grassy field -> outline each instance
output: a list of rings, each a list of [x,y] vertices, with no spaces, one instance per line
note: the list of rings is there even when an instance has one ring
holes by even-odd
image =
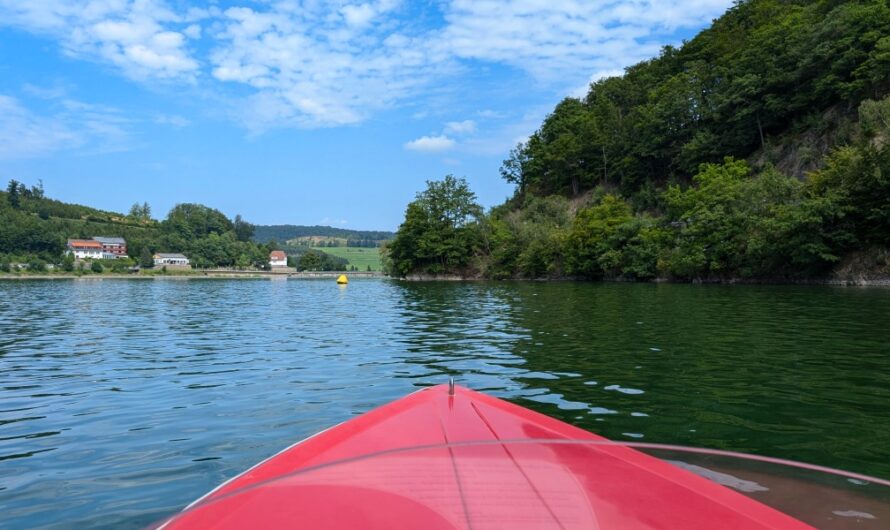
[[[366,271],[369,264],[373,271],[381,271],[381,262],[378,248],[342,247],[312,247],[317,250],[339,257],[347,259],[350,265],[354,265],[360,271]]]

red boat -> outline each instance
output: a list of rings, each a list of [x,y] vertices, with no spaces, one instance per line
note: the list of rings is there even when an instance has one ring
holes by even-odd
[[[810,525],[722,485],[680,467],[522,407],[460,387],[443,385],[427,388],[320,433],[289,448],[217,488],[159,527],[166,529],[324,528],[329,529],[478,529],[503,528],[532,529],[812,529]]]

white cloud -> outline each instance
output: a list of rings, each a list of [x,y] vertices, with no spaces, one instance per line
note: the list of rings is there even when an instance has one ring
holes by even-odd
[[[454,148],[456,144],[454,140],[444,135],[438,136],[424,136],[404,144],[405,149],[422,152],[441,152],[450,150]]]
[[[19,101],[12,97],[0,95],[0,159],[23,158],[29,158],[66,147],[75,147],[81,145],[84,141],[81,135],[70,129],[60,121],[41,117],[34,114],[21,105]]]
[[[190,125],[191,121],[184,117],[178,115],[174,115],[160,114],[155,117],[155,123],[163,125],[168,125],[179,128],[185,127]]]
[[[335,218],[325,217],[318,223],[321,225],[328,225],[326,226],[335,225],[344,226],[348,224],[348,221],[344,219],[339,219]]]
[[[254,132],[277,126],[317,127],[358,123],[377,111],[428,93],[434,82],[465,71],[469,60],[508,65],[523,71],[542,83],[558,86],[566,93],[585,82],[591,72],[614,72],[644,58],[657,54],[667,35],[677,28],[702,25],[731,5],[731,0],[631,0],[603,3],[584,0],[528,0],[505,2],[498,0],[453,0],[437,4],[445,20],[439,27],[417,27],[408,8],[402,10],[398,2],[352,2],[333,11],[318,2],[277,3],[263,9],[233,8],[225,11],[224,30],[217,35],[217,46],[211,57],[213,75],[221,81],[246,85],[256,90],[247,105],[254,111],[246,123]],[[445,130],[452,134],[467,134],[453,130]]]
[[[507,64],[527,71],[540,80],[552,81],[568,75],[577,78],[577,73],[619,69],[657,53],[662,43],[658,37],[682,27],[689,27],[708,22],[732,4],[727,0],[629,0],[617,2],[595,2],[587,0],[516,1],[507,3],[499,0],[453,0],[444,14],[447,22],[440,44],[457,57]]]
[[[350,5],[343,7],[340,11],[343,15],[346,22],[349,26],[360,27],[367,25],[376,14],[373,8],[370,4],[362,4],[358,5]]]
[[[377,0],[379,1],[347,5],[341,8],[340,12],[343,16],[347,24],[352,27],[364,27],[370,24],[373,19],[383,14],[396,8],[400,2],[399,0]]]
[[[393,2],[375,2],[372,6],[375,17],[369,17],[344,8],[349,15],[332,17],[313,3],[294,5],[279,5],[267,11],[256,11],[245,7],[227,9],[224,14],[224,29],[217,34],[217,46],[210,56],[213,77],[221,81],[246,85],[256,90],[247,103],[252,112],[245,123],[254,132],[273,126],[319,127],[351,124],[361,121],[375,111],[389,106],[414,94],[444,67],[424,50],[423,42],[400,34],[391,27],[394,22],[390,20],[385,31],[378,27],[377,18],[398,6]]]
[[[185,28],[182,33],[191,39],[199,39],[202,33],[202,29],[200,25],[196,24],[191,24]]]
[[[51,100],[52,99],[58,99],[63,97],[68,93],[67,89],[59,84],[57,84],[51,87],[45,87],[34,85],[26,82],[22,87],[22,91],[27,94],[43,99]]]
[[[501,121],[499,126],[477,137],[465,140],[462,145],[463,151],[474,155],[491,156],[504,155],[519,143],[525,143],[531,134],[538,128],[545,117],[551,111],[558,100],[555,100],[528,108],[523,114],[515,119]]]
[[[574,89],[570,90],[568,95],[575,98],[584,98],[588,93],[590,89],[590,85],[605,78],[622,76],[624,73],[624,69],[612,69],[610,70],[605,70],[596,72],[590,76],[586,84],[580,85]]]
[[[476,123],[472,120],[466,120],[458,122],[448,122],[445,127],[445,133],[448,133],[460,135],[473,134],[476,130]]]
[[[611,73],[657,53],[662,45],[670,41],[678,28],[693,28],[708,22],[732,4],[732,0],[619,0],[596,2],[589,0],[442,0],[420,3],[391,0],[357,0],[333,2],[288,0],[248,2],[223,10],[215,6],[186,8],[177,0],[0,0],[0,26],[14,26],[57,39],[66,54],[108,62],[133,79],[163,79],[199,84],[224,99],[236,99],[229,114],[256,134],[275,127],[328,127],[358,123],[380,111],[411,101],[422,114],[432,92],[447,90],[451,82],[491,64],[513,68],[554,93],[582,94],[591,73]],[[446,128],[442,136],[473,133]],[[203,48],[191,45],[199,38]]]
[[[478,116],[485,119],[498,119],[506,117],[505,113],[500,112],[489,109],[485,109],[477,112]]]
[[[0,94],[0,159],[15,159],[39,157],[61,150],[76,149],[83,153],[90,154],[124,150],[128,147],[127,119],[123,117],[113,108],[98,106],[68,99],[61,101],[54,112],[49,114],[39,114],[25,107],[18,99]]]
[[[58,38],[65,53],[73,56],[94,58],[114,64],[126,75],[133,78],[193,79],[199,67],[198,61],[192,57],[186,45],[186,35],[174,29],[186,21],[186,17],[178,15],[161,0],[114,0],[73,2],[60,0],[0,0],[0,23],[19,27]],[[193,36],[196,32],[193,24],[183,29]]]

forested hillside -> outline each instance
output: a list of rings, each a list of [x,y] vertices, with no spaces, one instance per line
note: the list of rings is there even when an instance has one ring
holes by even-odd
[[[501,176],[517,186],[513,199],[483,215],[466,184],[455,179],[434,183],[408,207],[406,218],[389,250],[389,265],[394,275],[422,272],[494,277],[667,278],[679,279],[792,278],[825,276],[841,267],[856,274],[890,273],[890,108],[890,9],[885,1],[839,1],[752,0],[740,2],[681,48],[666,47],[658,57],[633,66],[622,76],[596,81],[583,99],[563,99],[526,143],[516,146],[502,166]],[[453,206],[470,215],[446,216],[429,199],[445,187]]]
[[[46,197],[42,186],[28,187],[12,179],[4,192],[0,192],[0,264],[36,262],[61,263],[67,239],[100,236],[116,236],[126,238],[131,261],[150,266],[152,252],[178,252],[186,254],[197,267],[221,266],[262,267],[267,264],[270,246],[251,242],[254,226],[237,216],[233,221],[217,210],[198,204],[177,204],[163,221],[152,220],[148,204],[134,205],[129,214],[101,211],[89,207],[61,202]]]
[[[315,236],[335,238],[340,238],[348,240],[377,242],[392,239],[394,233],[383,231],[367,231],[353,230],[323,226],[281,225],[256,225],[253,239],[258,242],[265,243],[276,241],[281,243],[298,238]]]

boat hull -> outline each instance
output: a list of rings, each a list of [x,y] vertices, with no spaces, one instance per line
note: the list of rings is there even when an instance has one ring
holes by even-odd
[[[163,526],[180,529],[205,528],[420,528],[467,529],[507,528],[772,529],[807,529],[811,527],[765,505],[687,471],[555,419],[487,395],[456,386],[452,394],[447,385],[421,390],[321,433],[291,447],[222,485]]]

